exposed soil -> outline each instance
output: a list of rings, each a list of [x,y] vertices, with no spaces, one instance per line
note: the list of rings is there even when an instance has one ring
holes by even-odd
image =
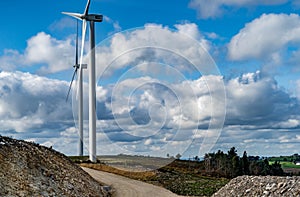
[[[162,187],[157,186],[140,181],[135,180],[125,177],[117,175],[110,173],[99,171],[87,168],[84,168],[87,172],[97,180],[106,184],[110,185],[115,190],[114,193],[116,197],[175,197],[179,196],[166,189]]]
[[[288,174],[299,175],[300,175],[300,168],[283,168],[284,172]]]
[[[70,161],[69,158],[58,152],[49,148],[41,146],[37,144],[20,140],[16,140],[6,137],[0,136],[0,196],[81,196],[111,196],[101,185],[78,166]]]

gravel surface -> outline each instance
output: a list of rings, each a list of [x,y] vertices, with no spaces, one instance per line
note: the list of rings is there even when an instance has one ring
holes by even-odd
[[[300,177],[298,176],[289,177],[267,176],[241,176],[231,180],[228,184],[221,188],[218,192],[213,195],[215,197],[224,197],[224,196],[228,197],[249,196],[258,196],[265,197],[269,196],[276,197],[293,197],[300,196]]]
[[[111,186],[112,187],[114,191],[114,195],[117,197],[177,197],[179,196],[166,189],[153,185],[143,182],[131,179],[121,176],[110,173],[95,170],[87,168],[82,168],[87,172],[94,178],[100,182],[104,183]]]
[[[76,196],[96,196],[109,196],[109,195],[100,184],[78,166],[72,163],[69,158],[60,153],[49,148],[32,143],[0,136],[0,196]]]

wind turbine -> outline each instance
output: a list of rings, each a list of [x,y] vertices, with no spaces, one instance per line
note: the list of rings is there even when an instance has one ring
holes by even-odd
[[[75,13],[64,12],[62,13],[76,18],[80,20],[82,20],[82,42],[81,49],[80,64],[80,68],[81,68],[83,58],[83,54],[85,39],[85,35],[86,31],[87,21],[89,21],[90,25],[90,55],[89,78],[89,158],[92,162],[96,162],[96,97],[95,62],[95,26],[94,22],[102,22],[103,20],[103,15],[95,14],[89,14],[88,11],[89,13],[90,0],[88,0],[85,10],[83,14]],[[83,78],[81,76],[81,71],[83,70],[79,69],[79,78]]]
[[[79,156],[83,156],[83,86],[82,73],[83,72],[79,72],[78,81],[78,97],[79,95],[78,102],[78,119],[79,137],[79,145],[78,143]],[[69,97],[69,96],[72,86],[76,73],[77,75],[78,68],[80,71],[83,69],[87,68],[87,65],[85,64],[79,64],[78,61],[78,21],[77,19],[77,23],[76,42],[75,63],[73,67],[75,68],[69,88],[66,99],[67,102]]]

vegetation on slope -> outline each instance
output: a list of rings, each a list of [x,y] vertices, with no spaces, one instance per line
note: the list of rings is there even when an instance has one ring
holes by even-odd
[[[131,178],[144,181],[164,187],[175,193],[182,195],[203,196],[210,196],[217,191],[223,186],[229,182],[231,178],[243,175],[287,175],[283,171],[280,162],[276,161],[271,162],[266,158],[261,158],[257,156],[247,156],[246,150],[241,158],[237,154],[237,150],[233,147],[226,153],[220,151],[206,154],[204,160],[200,161],[198,157],[195,157],[194,160],[165,159],[152,157],[136,156],[123,155],[113,156],[102,156],[98,158],[102,163],[96,164],[86,163],[81,164],[81,165],[103,171],[110,172]],[[136,166],[146,166],[144,169],[152,168],[157,170],[147,171],[134,171]],[[162,167],[158,167],[159,161],[160,159],[170,163]],[[75,161],[79,161],[83,162],[89,158],[85,158],[71,157]]]

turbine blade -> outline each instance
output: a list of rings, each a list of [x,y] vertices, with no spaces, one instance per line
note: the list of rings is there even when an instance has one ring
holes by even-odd
[[[75,66],[78,66],[78,19],[77,21],[77,25],[76,38],[76,48],[75,61]]]
[[[82,38],[81,47],[80,60],[80,64],[83,64],[83,55],[85,42],[85,38],[87,25],[87,21],[85,20],[83,20],[82,25]]]
[[[68,101],[69,95],[72,88],[72,86],[75,76],[77,72],[77,66],[76,69],[74,71],[71,82],[70,83],[70,84],[67,95],[66,99],[66,103]]]
[[[79,77],[78,84],[78,88],[80,84],[79,83],[81,80],[81,76],[83,60],[83,56],[85,41],[86,28],[87,24],[86,20],[83,20],[82,25],[82,35],[81,50],[80,57],[79,72],[78,79]],[[79,92],[77,88],[77,95],[78,97],[78,92]]]
[[[61,13],[75,18],[78,19],[82,20],[83,16],[82,14],[77,13],[63,12]]]
[[[90,0],[88,0],[85,10],[84,15],[85,16],[89,15],[88,14],[90,4]]]

